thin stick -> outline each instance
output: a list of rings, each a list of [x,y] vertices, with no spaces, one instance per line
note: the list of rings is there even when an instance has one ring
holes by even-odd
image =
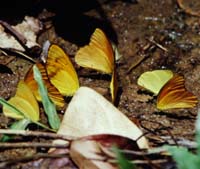
[[[154,40],[150,38],[146,39],[148,40],[159,48],[166,52],[168,52],[168,49],[163,46],[162,45],[158,43]]]
[[[68,148],[69,146],[69,144],[61,144],[49,143],[33,142],[19,142],[15,143],[0,143],[0,149],[3,148]]]
[[[42,137],[46,137],[56,139],[61,139],[69,141],[76,139],[78,138],[76,137],[75,137],[59,134],[47,132],[32,131],[22,130],[6,129],[0,129],[0,134],[16,135],[29,136]]]

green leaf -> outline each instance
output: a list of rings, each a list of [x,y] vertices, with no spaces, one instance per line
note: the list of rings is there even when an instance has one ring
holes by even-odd
[[[40,96],[41,94],[42,102],[43,106],[46,114],[47,114],[48,120],[51,127],[56,130],[59,128],[60,124],[60,120],[57,113],[56,108],[54,104],[49,97],[48,94],[47,90],[43,82],[40,71],[39,70],[35,64],[33,68],[34,74],[34,78],[38,84],[39,90]]]
[[[114,151],[117,157],[117,161],[120,168],[121,169],[136,169],[135,165],[129,161],[129,160],[125,158],[124,154],[121,152],[120,151],[117,147],[113,147],[113,151]]]
[[[10,129],[12,129],[25,130],[29,123],[30,125],[31,121],[27,119],[23,119],[18,121],[17,121],[13,123],[10,127]],[[2,142],[5,142],[13,138],[13,136],[7,135],[5,133],[1,139]]]
[[[200,163],[200,158],[196,155],[188,151],[188,149],[183,147],[169,146],[164,146],[172,155],[174,160],[176,161],[178,169],[199,169]]]

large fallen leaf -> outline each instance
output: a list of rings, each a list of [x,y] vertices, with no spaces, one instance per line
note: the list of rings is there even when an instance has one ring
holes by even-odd
[[[64,116],[60,127],[58,131],[59,134],[63,134],[72,136],[77,137],[82,137],[90,135],[107,134],[111,134],[129,138],[135,141],[136,139],[139,148],[148,148],[148,143],[141,130],[121,112],[115,107],[107,100],[101,95],[94,90],[90,88],[86,87],[80,87],[73,97],[69,104]],[[142,137],[139,139],[137,138]]]

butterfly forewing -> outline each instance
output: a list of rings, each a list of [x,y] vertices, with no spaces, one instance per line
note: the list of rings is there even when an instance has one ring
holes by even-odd
[[[48,52],[48,56],[46,66],[48,76],[52,84],[58,89],[60,93],[66,96],[72,96],[76,91],[79,87],[79,83],[78,78],[76,71],[71,62],[68,56],[59,46],[55,45],[51,45]]]
[[[116,70],[114,69],[112,76],[112,78],[110,84],[110,91],[113,104],[114,103],[116,98],[117,94],[118,87],[116,74]]]
[[[156,95],[158,94],[161,89],[173,76],[173,72],[170,70],[152,70],[154,71],[149,71],[145,72],[141,75],[140,76],[138,79],[137,84],[152,92]]]
[[[183,76],[177,75],[176,75],[164,85],[159,94],[157,100],[157,108],[161,110],[171,109],[176,108],[190,108],[194,107],[197,103],[198,102],[197,97],[193,95],[193,94],[186,90],[184,83],[184,79]]]
[[[91,37],[89,45],[87,45],[79,49],[75,57],[75,62],[81,66],[94,69],[101,72],[110,74],[113,72],[114,64],[114,56],[112,47],[110,42],[107,38],[103,31],[97,28]]]

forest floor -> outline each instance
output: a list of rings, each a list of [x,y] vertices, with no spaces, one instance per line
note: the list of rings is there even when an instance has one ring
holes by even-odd
[[[130,118],[136,119],[145,133],[151,147],[157,147],[168,142],[163,138],[184,139],[193,141],[195,137],[195,123],[197,115],[198,106],[188,109],[174,109],[161,111],[156,108],[156,98],[149,93],[144,91],[137,83],[137,80],[142,73],[147,71],[159,69],[169,69],[176,73],[184,76],[186,88],[200,99],[200,78],[199,74],[200,70],[200,18],[189,14],[179,7],[175,0],[154,0],[150,1],[144,0],[140,0],[137,2],[115,1],[111,1],[95,2],[97,1],[87,2],[75,1],[71,4],[65,5],[58,1],[49,3],[45,1],[37,1],[29,3],[25,1],[23,6],[8,5],[2,7],[0,19],[12,25],[22,22],[25,16],[32,16],[41,20],[42,25],[45,27],[37,36],[37,43],[41,45],[47,40],[60,46],[68,53],[74,64],[74,56],[78,48],[88,43],[90,36],[97,27],[103,29],[108,37],[115,43],[122,57],[116,62],[116,66],[119,89],[116,107],[122,112]],[[8,72],[1,68],[0,73],[0,96],[7,100],[15,94],[17,84],[20,79],[23,79],[26,73],[33,64],[30,60],[15,54],[6,55],[0,54],[0,64],[9,68],[12,73]],[[100,90],[109,87],[109,81],[103,79],[101,75],[97,73],[98,79],[89,75],[84,77],[85,72],[76,65],[75,67],[78,73],[81,86],[86,86]],[[6,148],[0,150],[0,161],[8,160],[29,154],[35,154],[38,152],[46,151],[46,149],[24,148]],[[7,128],[14,121],[0,113],[0,128]],[[16,163],[9,168],[16,168],[25,167],[22,163]],[[146,165],[145,168],[155,168],[151,165]],[[12,10],[14,14],[10,15],[8,10]],[[157,167],[163,168],[162,164],[158,164]],[[37,142],[45,140],[37,138]],[[146,49],[145,46],[152,46]],[[45,116],[42,121],[45,123]],[[110,98],[105,93],[105,97]],[[165,168],[170,168],[168,164]],[[29,141],[33,138],[28,138]],[[133,67],[130,71],[131,65]]]

